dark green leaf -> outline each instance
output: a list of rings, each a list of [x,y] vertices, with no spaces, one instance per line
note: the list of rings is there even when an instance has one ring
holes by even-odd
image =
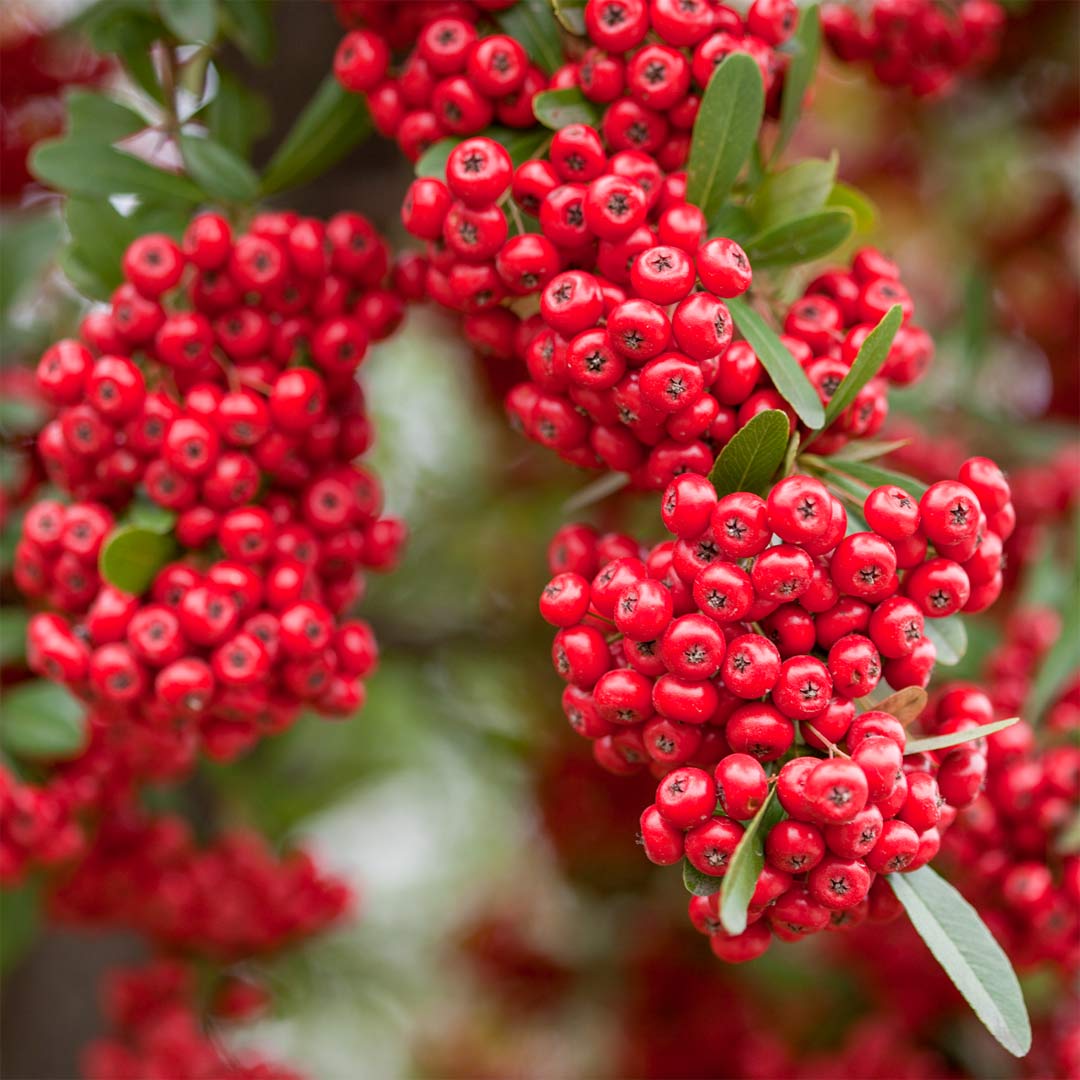
[[[738,330],[753,349],[782,398],[791,405],[800,419],[812,430],[822,425],[824,418],[824,410],[816,390],[799,364],[764,320],[743,298],[732,298],[727,303]]]
[[[267,64],[273,57],[276,45],[271,3],[267,0],[219,0],[222,27],[226,36],[233,42],[251,59],[260,64]]]
[[[102,578],[110,584],[132,595],[141,595],[149,588],[159,570],[174,558],[178,549],[173,537],[142,526],[127,526],[118,528],[110,535],[102,549],[99,560],[99,567]]]
[[[228,71],[219,71],[219,85],[216,95],[206,108],[206,119],[211,135],[218,142],[246,160],[255,141],[267,133],[271,120],[269,108],[264,97],[250,89]]]
[[[0,972],[7,973],[33,944],[38,932],[41,900],[36,883],[28,882],[17,888],[6,888],[0,891]]]
[[[817,4],[803,10],[793,41],[800,47],[792,52],[792,57],[785,74],[781,105],[779,130],[773,153],[774,158],[780,155],[791,139],[801,114],[804,100],[813,80],[819,56],[821,40],[820,18]]]
[[[859,481],[869,488],[890,485],[899,486],[917,499],[921,499],[926,490],[926,485],[911,476],[862,461],[857,461],[841,458],[822,458],[805,454],[804,461],[815,468],[828,474],[843,474]]]
[[[824,428],[828,428],[853,401],[865,385],[878,374],[888,357],[894,338],[902,323],[903,313],[900,304],[891,307],[863,342],[850,369],[826,406]]]
[[[1021,1058],[1030,1050],[1031,1029],[1020,985],[1007,957],[975,910],[957,890],[927,866],[907,874],[889,874],[886,879],[905,908],[914,926],[934,956],[991,1034],[1012,1054]]]
[[[720,891],[723,879],[705,874],[693,866],[688,860],[684,859],[682,866],[684,887],[692,894],[699,896],[709,896]]]
[[[61,234],[60,222],[57,216],[40,210],[6,215],[0,234],[0,316],[6,317],[10,308],[25,290],[35,287],[55,253]]]
[[[47,141],[39,144],[31,154],[30,164],[33,174],[47,184],[66,192],[96,198],[106,198],[120,194],[135,194],[154,200],[171,200],[196,204],[203,198],[200,190],[186,177],[158,169],[144,161],[86,136]]]
[[[524,48],[530,59],[548,74],[552,73],[564,62],[559,27],[550,5],[542,0],[527,0],[495,13],[494,18],[503,33],[513,38]]]
[[[716,217],[757,139],[764,111],[764,92],[761,74],[756,61],[744,53],[731,53],[717,68],[711,77],[695,120],[687,171],[687,200],[700,208],[710,222]]]
[[[1076,601],[1076,582],[1073,578],[1068,585],[1072,591],[1061,634],[1039,666],[1028,695],[1024,710],[1025,715],[1033,723],[1040,720],[1047,707],[1053,703],[1064,688],[1066,682],[1080,666],[1080,605]]]
[[[75,255],[79,263],[90,271],[110,292],[123,282],[122,260],[126,249],[138,234],[137,226],[129,219],[124,217],[106,200],[72,196],[65,203],[65,218]]]
[[[584,14],[586,0],[551,0],[552,7],[556,18],[566,31],[578,37],[584,37],[586,33]]]
[[[749,212],[745,207],[730,202],[725,204],[711,221],[709,227],[709,238],[722,237],[734,240],[741,245],[745,245],[754,234],[756,230],[753,220]]]
[[[81,253],[75,247],[67,246],[61,250],[57,257],[57,265],[74,288],[85,297],[106,302],[109,298],[112,290],[108,282],[100,277],[95,270],[86,263]]]
[[[816,212],[824,207],[835,180],[837,159],[835,153],[831,159],[806,159],[782,171],[768,175],[756,192],[753,202],[753,215],[759,230],[763,231],[785,222]]]
[[[178,140],[184,163],[188,173],[211,198],[231,203],[249,203],[257,197],[259,188],[258,177],[249,164],[232,151],[210,139],[181,134]]]
[[[23,661],[26,654],[26,632],[29,616],[25,608],[13,607],[2,607],[0,611],[0,665],[7,665]]]
[[[834,185],[826,201],[826,206],[849,209],[855,215],[856,230],[860,233],[868,233],[874,230],[877,220],[877,210],[872,201],[859,190],[838,180]]]
[[[163,204],[154,204],[149,203],[137,206],[128,219],[133,223],[140,235],[149,232],[164,233],[179,241],[190,221],[190,213],[185,208]]]
[[[157,0],[163,22],[180,43],[211,43],[217,35],[218,13],[216,0]]]
[[[569,125],[580,123],[599,127],[602,116],[599,106],[585,98],[581,91],[575,87],[543,92],[533,98],[533,111],[538,121],[550,130],[558,130]]]
[[[729,862],[727,871],[722,880],[720,903],[720,919],[725,931],[733,936],[746,930],[749,904],[764,864],[764,840],[773,826],[784,816],[776,796],[776,789],[772,786],[765,801],[755,816],[747,825],[745,831]]]
[[[43,680],[33,680],[5,690],[2,722],[0,726],[0,744],[15,757],[36,760],[54,760],[75,757],[85,749],[87,737],[85,706],[72,696],[60,685]]]
[[[99,142],[114,143],[137,133],[147,127],[147,121],[136,111],[102,94],[83,90],[71,90],[65,97],[67,123],[66,129],[70,136],[91,138]]]
[[[722,449],[708,477],[720,498],[738,491],[761,493],[769,484],[783,460],[788,446],[790,423],[786,413],[778,409],[771,409],[758,414],[742,427]]]
[[[746,245],[746,252],[754,268],[770,266],[784,266],[813,261],[834,251],[850,237],[854,230],[854,216],[848,209],[827,209],[785,221],[759,233]]]
[[[1011,726],[1019,721],[1019,717],[1013,717],[973,728],[948,734],[908,740],[904,749],[905,756],[948,748],[986,737]]]
[[[164,97],[154,65],[152,45],[163,36],[163,24],[153,15],[151,6],[144,0],[100,0],[87,8],[72,24],[77,28],[81,28],[98,52],[117,54],[135,83],[154,100],[162,102]]]
[[[965,621],[959,616],[954,615],[943,618],[926,618],[925,623],[925,634],[936,647],[936,661],[946,666],[954,666],[960,662],[966,653],[968,644]]]
[[[262,182],[262,193],[266,195],[308,182],[326,171],[339,161],[354,147],[369,135],[372,129],[370,117],[362,97],[345,91],[331,72],[323,81],[315,95],[305,108],[270,161]]]
[[[1077,811],[1068,823],[1057,836],[1054,846],[1054,850],[1061,854],[1067,855],[1080,853],[1080,811]]]

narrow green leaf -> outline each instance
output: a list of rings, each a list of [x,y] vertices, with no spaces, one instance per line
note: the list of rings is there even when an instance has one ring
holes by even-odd
[[[113,143],[136,134],[147,126],[146,119],[129,107],[102,94],[84,90],[72,90],[65,95],[66,129],[70,136],[81,137],[90,137],[100,142]]]
[[[682,867],[684,887],[692,894],[699,896],[709,896],[720,891],[723,879],[702,873],[685,858]]]
[[[851,236],[854,230],[854,215],[848,209],[839,208],[823,210],[779,223],[757,234],[746,246],[746,252],[755,268],[770,266],[787,266],[816,260],[836,250]]]
[[[372,127],[370,116],[361,96],[343,90],[332,73],[327,75],[311,100],[296,121],[268,165],[262,183],[262,194],[267,195],[308,182],[328,170],[371,133]]]
[[[790,425],[788,415],[779,409],[771,409],[758,414],[736,433],[720,452],[708,477],[720,497],[740,491],[761,493],[769,484],[783,460],[788,446]]]
[[[960,616],[954,615],[938,619],[929,618],[925,620],[925,634],[935,645],[937,662],[947,666],[954,666],[961,662],[967,651],[968,643],[966,624]]]
[[[32,173],[45,183],[65,192],[95,198],[106,198],[121,194],[135,194],[154,200],[174,201],[195,204],[202,200],[202,192],[188,178],[159,169],[140,159],[86,136],[47,141],[39,144],[31,154],[30,165]]]
[[[57,760],[75,757],[85,749],[87,738],[85,706],[58,684],[42,680],[33,680],[5,690],[3,716],[0,725],[0,745],[13,756],[33,760]]]
[[[276,45],[271,3],[267,0],[219,0],[219,12],[224,34],[251,59],[260,64],[267,64],[273,57]]]
[[[1031,1048],[1031,1028],[1020,985],[1007,957],[970,903],[952,886],[927,866],[907,874],[889,874],[886,879],[905,908],[915,928],[943,969],[989,1031],[1009,1052],[1018,1057],[1024,1056]]]
[[[26,631],[29,619],[29,615],[26,609],[17,607],[2,607],[0,611],[0,666],[23,662],[26,654]]]
[[[102,301],[107,301],[111,295],[112,287],[94,269],[85,262],[85,258],[79,250],[70,245],[63,248],[57,256],[57,265],[74,288],[86,298]]]
[[[711,76],[695,120],[687,169],[687,200],[700,208],[710,221],[717,215],[756,142],[764,112],[764,90],[761,74],[756,61],[746,54],[736,52],[724,59]]]
[[[1054,850],[1063,855],[1075,854],[1080,852],[1080,811],[1077,811],[1069,822],[1057,836],[1054,846]]]
[[[826,201],[826,206],[849,209],[855,216],[856,231],[861,234],[870,233],[875,229],[878,215],[875,205],[865,194],[848,184],[838,181],[834,185]]]
[[[720,902],[720,918],[725,931],[732,935],[740,934],[746,929],[749,904],[764,864],[764,840],[770,830],[783,816],[783,811],[778,802],[774,786],[756,815],[747,825],[744,833],[730,860],[726,873],[722,879]]]
[[[980,739],[1012,726],[1019,721],[1019,717],[1013,717],[966,730],[943,735],[908,740],[904,749],[905,756],[944,749]]]
[[[838,159],[835,153],[830,159],[805,159],[781,171],[767,175],[755,194],[753,202],[753,215],[759,230],[764,231],[784,222],[819,211],[824,207],[835,180]]]
[[[258,196],[259,184],[258,177],[250,165],[235,153],[214,140],[187,135],[180,135],[178,141],[184,163],[189,175],[210,198],[241,204],[253,201]]]
[[[830,456],[830,460],[857,461],[867,461],[886,456],[909,445],[912,440],[906,438],[895,440],[868,440],[860,439],[849,443]]]
[[[580,123],[598,127],[602,118],[600,107],[587,99],[577,87],[571,87],[552,91],[546,91],[536,95],[533,100],[533,111],[538,121],[548,129],[558,130],[569,125]]]
[[[1070,583],[1072,600],[1068,606],[1060,636],[1040,664],[1026,701],[1024,712],[1031,722],[1037,722],[1062,691],[1067,680],[1080,666],[1080,606],[1076,602],[1076,583],[1073,579]]]
[[[857,480],[870,489],[885,485],[897,485],[918,499],[926,492],[926,485],[909,475],[866,462],[839,458],[823,458],[812,455],[804,455],[803,461],[814,468],[827,474],[842,474]]]
[[[5,215],[3,227],[0,231],[0,317],[6,317],[11,306],[29,289],[35,288],[53,257],[61,236],[59,216],[36,209],[31,212],[21,212]]]
[[[778,158],[788,144],[798,123],[806,94],[812,84],[820,52],[821,32],[818,6],[815,4],[803,10],[793,41],[800,47],[794,51],[784,78],[783,94],[781,102],[779,132],[773,151],[773,158]]]
[[[37,883],[27,882],[16,888],[6,888],[0,891],[0,973],[7,973],[29,949],[37,936],[40,919],[41,900]]]
[[[159,570],[175,557],[178,549],[173,537],[142,526],[122,526],[112,533],[101,550],[99,564],[101,576],[110,584],[132,595],[141,595],[149,588]]]
[[[828,428],[853,401],[866,384],[878,374],[888,357],[894,338],[902,323],[903,313],[900,304],[891,307],[863,342],[850,369],[826,406],[824,428]]]
[[[134,82],[153,100],[163,103],[164,97],[154,65],[152,45],[163,36],[163,26],[146,0],[100,0],[86,8],[70,25],[82,29],[98,52],[117,54]]]
[[[562,27],[568,32],[579,37],[584,37],[586,33],[584,14],[586,0],[550,0],[556,18]]]
[[[218,11],[216,0],[157,0],[162,19],[166,26],[180,43],[211,43],[217,35]]]
[[[564,62],[559,27],[550,6],[544,3],[521,2],[495,13],[494,17],[502,32],[515,39],[538,66],[548,74],[552,73]]]
[[[764,320],[743,298],[734,298],[726,302],[738,329],[751,346],[769,375],[776,389],[783,399],[791,405],[802,422],[812,429],[820,427],[824,419],[824,409],[816,391],[799,364]]]
[[[268,104],[263,96],[248,88],[243,82],[227,71],[218,70],[219,84],[217,94],[205,109],[207,125],[213,139],[246,160],[253,144],[269,130],[271,117]]]

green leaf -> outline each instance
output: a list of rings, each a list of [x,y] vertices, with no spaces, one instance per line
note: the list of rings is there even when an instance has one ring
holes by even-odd
[[[180,43],[210,43],[216,38],[218,22],[218,12],[216,0],[157,0],[163,22]]]
[[[709,238],[724,237],[734,240],[741,245],[745,245],[754,234],[756,229],[752,216],[745,207],[728,202],[724,205],[716,216],[710,221],[709,230]]]
[[[759,230],[766,230],[790,220],[816,212],[824,207],[835,180],[838,159],[835,154],[829,159],[806,159],[782,171],[768,175],[755,194],[753,202],[753,215]]]
[[[949,884],[927,866],[907,874],[889,874],[886,879],[905,908],[915,928],[939,963],[991,1034],[1013,1055],[1021,1058],[1030,1050],[1031,1029],[1020,985],[1007,957],[973,907]]]
[[[894,440],[868,440],[860,439],[849,443],[830,456],[830,460],[855,461],[867,461],[886,456],[909,445],[912,439],[906,438]]]
[[[816,391],[799,364],[764,320],[743,298],[734,298],[726,301],[738,330],[751,346],[783,399],[791,405],[800,419],[812,430],[822,425],[824,418],[824,409]]]
[[[1060,694],[1069,678],[1080,666],[1080,606],[1076,602],[1075,580],[1070,580],[1073,601],[1068,605],[1061,634],[1041,663],[1031,686],[1025,705],[1024,712],[1028,719],[1034,723],[1041,719],[1046,710]]]
[[[729,862],[727,872],[722,879],[720,903],[720,920],[726,932],[733,935],[740,934],[746,929],[749,904],[764,864],[764,840],[770,830],[783,816],[783,811],[778,802],[774,785],[756,815],[747,825],[744,833]]]
[[[735,52],[724,59],[711,76],[695,120],[687,170],[687,200],[700,208],[710,222],[717,215],[756,141],[764,113],[764,90],[761,74],[756,61],[746,54]]]
[[[276,45],[276,38],[272,14],[272,6],[268,0],[219,0],[219,15],[225,35],[251,59],[260,64],[267,64],[273,57]]]
[[[175,512],[167,509],[152,501],[138,499],[132,505],[126,515],[126,523],[162,535],[169,533],[175,527],[177,516]]]
[[[0,745],[14,756],[32,760],[55,760],[72,758],[83,752],[87,741],[86,707],[58,684],[41,679],[20,683],[5,692],[3,716],[0,726]]]
[[[821,31],[818,5],[813,5],[803,10],[793,41],[800,46],[793,54],[785,74],[780,113],[779,131],[773,151],[773,158],[778,158],[790,141],[801,114],[804,100],[813,80],[820,52]]]
[[[813,261],[837,250],[854,232],[854,215],[848,209],[827,209],[788,220],[758,233],[745,248],[753,267],[784,266]]]
[[[27,289],[35,288],[54,255],[61,236],[60,220],[55,214],[36,211],[5,215],[0,235],[0,318],[6,318],[10,308]]]
[[[841,458],[823,458],[804,454],[803,459],[805,464],[828,474],[842,474],[857,480],[869,488],[890,485],[899,486],[917,499],[921,499],[926,490],[926,484],[906,474],[862,461],[857,461]]]
[[[106,198],[120,194],[134,194],[153,200],[175,201],[196,204],[202,200],[202,194],[198,187],[185,177],[159,169],[140,159],[86,136],[47,141],[39,144],[31,154],[30,165],[32,173],[45,183],[63,191],[92,198]]]
[[[826,201],[826,205],[830,207],[848,209],[854,214],[856,229],[858,233],[870,233],[875,229],[878,215],[875,205],[864,193],[845,183],[836,181]]]
[[[552,8],[556,18],[562,27],[569,33],[583,38],[586,34],[584,15],[586,0],[551,0]]]
[[[557,130],[570,125],[579,123],[598,127],[602,118],[601,108],[586,98],[578,88],[571,87],[562,89],[542,92],[533,98],[533,110],[537,120],[548,129]]]
[[[121,526],[112,533],[103,546],[99,559],[100,574],[108,583],[132,595],[141,595],[149,588],[159,570],[174,558],[178,550],[174,537],[143,526]]]
[[[126,249],[138,234],[137,225],[122,215],[106,200],[72,196],[65,202],[65,218],[74,251],[78,262],[89,270],[110,292],[123,282],[122,260]]]
[[[37,935],[40,921],[39,914],[41,905],[39,889],[35,883],[29,882],[17,888],[6,888],[0,891],[0,972],[7,973],[32,945]]]
[[[1019,717],[1013,717],[974,728],[943,735],[908,740],[904,749],[905,756],[948,748],[986,737],[1014,725],[1019,721]]]
[[[699,896],[709,896],[720,891],[723,879],[703,873],[693,866],[688,859],[684,859],[682,867],[684,887],[692,894]]]
[[[771,409],[758,414],[742,427],[722,449],[708,477],[720,497],[740,491],[760,493],[768,486],[784,458],[788,447],[790,424],[786,413],[778,409]]]
[[[361,96],[346,92],[331,72],[324,79],[316,93],[294,124],[268,165],[262,183],[262,193],[266,195],[306,183],[328,170],[371,133],[372,127],[370,116]]]
[[[563,64],[563,54],[559,26],[549,5],[543,2],[537,3],[527,0],[495,13],[494,18],[503,33],[513,38],[524,48],[530,59],[549,75]]]
[[[231,203],[244,204],[252,201],[258,196],[259,184],[258,177],[249,164],[231,150],[209,138],[200,138],[188,135],[180,135],[178,141],[184,163],[188,173],[209,197]]]
[[[925,634],[935,645],[937,662],[947,666],[954,666],[961,661],[967,652],[968,642],[966,626],[964,621],[960,616],[955,615],[937,619],[925,619]]]
[[[903,313],[900,304],[894,304],[863,342],[849,371],[831,398],[825,410],[824,428],[828,428],[853,401],[866,384],[878,374],[888,357],[894,338],[902,323]]]
[[[26,658],[26,631],[30,615],[24,608],[14,607],[2,607],[0,611],[0,665],[20,663]]]
[[[229,72],[218,70],[219,84],[217,93],[205,110],[207,124],[212,137],[218,142],[246,160],[255,141],[267,133],[271,120],[269,107],[264,97],[251,89]]]
[[[69,135],[77,137],[86,136],[100,142],[114,143],[137,133],[147,127],[147,120],[134,110],[102,94],[83,90],[72,90],[65,95],[66,129]]]

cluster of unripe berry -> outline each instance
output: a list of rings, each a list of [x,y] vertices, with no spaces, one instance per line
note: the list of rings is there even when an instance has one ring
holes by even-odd
[[[967,0],[949,5],[926,0],[873,0],[864,13],[848,3],[826,3],[821,12],[824,34],[833,52],[842,62],[869,62],[876,79],[887,86],[906,87],[919,97],[949,92],[959,74],[989,62],[996,55],[1005,24],[1005,7],[994,0]]]
[[[830,925],[830,912],[852,910],[867,898],[874,875],[922,865],[937,853],[941,802],[964,807],[976,798],[986,774],[986,758],[971,747],[904,761],[905,730],[890,714],[856,709],[884,677],[893,688],[927,685],[937,656],[924,621],[987,606],[1000,590],[1000,536],[1012,527],[1008,482],[989,459],[974,457],[961,468],[962,480],[934,483],[918,500],[893,485],[872,490],[860,508],[869,530],[849,532],[845,506],[818,479],[798,473],[776,483],[766,499],[741,490],[719,498],[711,482],[694,473],[677,476],[662,496],[661,517],[675,537],[644,553],[630,537],[598,537],[585,526],[567,526],[555,537],[548,556],[555,575],[540,598],[540,613],[557,628],[551,659],[564,682],[563,708],[574,730],[592,741],[597,763],[621,775],[649,767],[660,780],[656,802],[642,816],[642,835],[648,857],[664,865],[687,858],[700,873],[721,877],[748,821],[762,805],[773,782],[787,818],[765,840],[770,862],[752,907],[770,917],[733,940],[707,922],[718,956],[749,960],[767,947],[772,932],[797,935]],[[935,734],[949,734],[975,726],[967,710],[941,717]],[[810,845],[785,862],[783,845],[789,833]],[[691,913],[702,925],[714,900],[694,898]],[[851,760],[834,757],[843,744]],[[813,873],[793,884],[791,874]]]
[[[350,715],[364,703],[363,678],[375,665],[376,649],[369,626],[346,615],[364,591],[362,568],[392,568],[405,534],[400,521],[382,515],[382,493],[375,475],[353,460],[370,448],[372,432],[355,376],[370,341],[387,337],[403,316],[403,299],[384,285],[390,268],[386,246],[365,218],[342,213],[326,224],[289,213],[257,215],[247,233],[234,237],[225,219],[208,213],[193,219],[181,247],[166,236],[146,235],[133,243],[123,261],[126,277],[107,310],[93,313],[82,322],[82,341],[62,341],[47,349],[38,367],[38,384],[58,411],[37,442],[52,481],[80,502],[41,500],[28,510],[17,552],[16,583],[25,594],[62,612],[34,615],[29,628],[29,665],[99,708],[173,732],[194,728],[208,753],[227,759],[247,748],[262,734],[282,730],[307,706],[327,715]],[[178,559],[159,570],[145,595],[134,596],[100,580],[100,554],[136,495],[174,515]]]
[[[132,1080],[137,1077],[210,1078],[217,1080],[302,1080],[302,1075],[276,1062],[266,1061],[247,1053],[237,1057],[223,1049],[219,1040],[205,1030],[197,970],[176,959],[160,958],[139,968],[113,970],[105,978],[102,995],[103,1010],[113,1032],[88,1044],[81,1057],[83,1075],[98,1080]],[[235,1015],[229,1006],[245,997],[245,1008],[255,999],[236,979],[223,982],[224,995],[218,994],[211,1006],[216,1019],[245,1019],[247,1014]]]

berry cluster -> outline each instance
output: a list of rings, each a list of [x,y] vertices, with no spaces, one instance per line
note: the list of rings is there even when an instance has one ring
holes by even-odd
[[[82,1056],[83,1074],[96,1080],[131,1080],[136,1077],[168,1077],[172,1080],[198,1080],[212,1077],[216,1080],[302,1080],[299,1074],[278,1064],[246,1056],[238,1061],[204,1030],[197,1008],[197,982],[195,970],[174,959],[158,959],[141,968],[115,970],[106,977],[102,994],[105,1014],[115,1032],[88,1045]],[[228,1015],[227,1019],[240,1019],[244,1017]]]
[[[952,90],[958,75],[988,63],[997,53],[1005,25],[1005,8],[995,0],[965,0],[952,6],[928,0],[873,0],[864,16],[848,4],[832,3],[824,4],[821,15],[824,33],[832,51],[843,62],[869,62],[876,79],[886,86],[907,87],[917,96],[940,95]]]
[[[333,73],[346,90],[364,95],[376,130],[395,141],[412,162],[441,137],[475,135],[495,122],[509,128],[528,128],[534,126],[533,97],[548,87],[549,77],[531,61],[522,45],[508,34],[482,32],[476,25],[493,13],[513,6],[516,0],[481,0],[400,4],[395,0],[339,0],[337,8],[345,25],[362,24],[362,28],[348,30],[334,56]],[[392,52],[408,52],[402,61],[394,64]]]
[[[59,410],[40,435],[38,448],[52,480],[80,502],[39,501],[27,513],[17,554],[16,585],[63,614],[35,614],[28,633],[31,669],[65,685],[89,703],[183,737],[182,727],[195,728],[208,754],[232,758],[266,732],[280,731],[307,705],[327,715],[348,715],[363,705],[363,677],[373,669],[377,654],[370,628],[345,614],[363,593],[362,567],[391,569],[405,535],[401,522],[382,514],[382,494],[376,476],[353,460],[369,448],[373,437],[355,375],[370,341],[385,338],[402,319],[403,300],[383,284],[389,269],[386,245],[359,214],[340,214],[326,225],[288,213],[257,215],[247,233],[234,238],[225,219],[206,213],[193,220],[181,248],[166,236],[150,235],[133,242],[123,262],[127,278],[107,310],[89,315],[82,324],[84,344],[70,339],[49,347],[38,366],[38,385]],[[133,596],[101,581],[97,567],[102,550],[136,494],[174,515],[180,558],[160,569],[145,596]]]
[[[297,851],[278,857],[256,833],[236,832],[223,835],[210,848],[198,848],[185,821],[177,817],[148,818],[117,814],[105,820],[87,853],[69,873],[58,880],[50,896],[50,912],[62,921],[84,926],[133,928],[164,949],[199,954],[223,963],[280,949],[299,939],[318,933],[341,918],[352,903],[347,885],[320,872],[307,854]]]
[[[663,494],[660,516],[675,537],[643,553],[630,537],[598,537],[585,526],[567,526],[555,537],[549,555],[554,576],[540,599],[541,615],[558,629],[551,654],[556,671],[567,683],[562,706],[573,728],[592,742],[597,763],[621,775],[649,766],[660,780],[655,803],[641,815],[642,838],[648,858],[665,865],[686,858],[700,873],[721,878],[745,828],[775,786],[786,817],[765,838],[768,862],[750,911],[759,919],[738,939],[720,934],[714,899],[695,897],[690,906],[695,925],[711,934],[714,952],[725,959],[748,960],[765,950],[772,936],[798,936],[867,913],[873,876],[924,865],[938,850],[943,803],[959,808],[975,800],[986,774],[986,757],[972,746],[904,760],[905,730],[888,712],[858,712],[855,701],[872,694],[883,676],[892,687],[926,686],[937,654],[923,620],[986,607],[1001,589],[1000,540],[1013,526],[1009,484],[989,459],[973,458],[961,468],[962,480],[934,483],[918,500],[893,485],[872,490],[860,507],[870,531],[848,533],[845,505],[814,477],[797,474],[775,483],[766,499],[744,491],[720,497],[700,474],[679,475]],[[937,734],[960,732],[983,722],[960,702],[954,713],[938,714]],[[883,888],[879,905],[885,909],[892,894]]]

